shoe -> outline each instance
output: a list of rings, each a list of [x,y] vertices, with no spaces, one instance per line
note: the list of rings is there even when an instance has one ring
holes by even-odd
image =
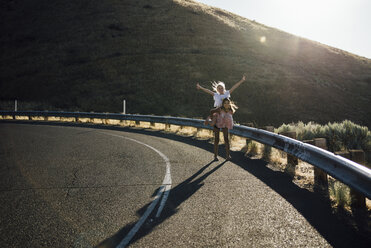
[[[230,156],[229,155],[226,159],[226,161],[228,161],[232,160],[232,157]]]
[[[216,157],[215,156],[213,161],[218,161],[220,160]]]

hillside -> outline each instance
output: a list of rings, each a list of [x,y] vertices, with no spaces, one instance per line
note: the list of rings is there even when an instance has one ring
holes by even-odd
[[[41,110],[52,109],[75,111],[122,112],[122,100],[126,99],[128,113],[134,113],[193,117],[204,117],[213,103],[212,97],[195,89],[196,82],[210,89],[210,80],[225,81],[228,89],[240,79],[243,73],[247,73],[247,81],[233,93],[232,98],[240,107],[235,116],[239,123],[255,121],[259,125],[277,125],[294,121],[315,121],[321,123],[348,119],[371,128],[371,60],[334,48],[271,28],[225,11],[188,0],[112,0],[108,1],[90,0],[57,0],[53,1],[41,0],[1,1],[0,101],[4,102],[16,99],[21,103],[29,103],[24,108]],[[265,42],[259,41],[262,36],[267,37]]]

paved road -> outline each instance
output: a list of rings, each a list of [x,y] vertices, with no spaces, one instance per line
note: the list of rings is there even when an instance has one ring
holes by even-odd
[[[294,185],[286,174],[268,169],[264,161],[248,159],[238,152],[233,153],[234,160],[213,162],[212,147],[208,142],[155,131],[101,126],[83,126],[68,124],[26,123],[2,121],[0,125],[0,216],[1,224],[0,241],[2,247],[115,247],[133,233],[128,247],[367,247],[369,241],[355,232],[332,214],[327,202],[320,197]],[[156,218],[159,202],[147,218],[143,218],[163,184],[167,166],[171,167],[171,190],[160,216]],[[144,221],[136,233],[134,227],[140,220]]]

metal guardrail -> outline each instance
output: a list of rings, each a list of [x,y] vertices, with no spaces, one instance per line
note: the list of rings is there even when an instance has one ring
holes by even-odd
[[[315,166],[321,169],[330,175],[365,195],[367,198],[371,199],[371,169],[335,154],[312,145],[281,135],[264,130],[240,125],[235,125],[230,132],[231,134],[251,139],[263,144],[268,145],[283,151]],[[184,126],[190,126],[198,128],[211,129],[211,126],[205,126],[203,120],[186,118],[159,116],[104,113],[68,112],[31,111],[0,111],[0,115],[5,116],[20,116],[39,117],[37,116],[54,117],[95,118],[102,119],[127,120],[169,124]]]

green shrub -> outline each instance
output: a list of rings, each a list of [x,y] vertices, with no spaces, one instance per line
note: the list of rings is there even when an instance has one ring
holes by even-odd
[[[310,140],[316,138],[326,138],[328,150],[333,152],[343,150],[360,149],[366,152],[366,159],[368,163],[371,161],[371,133],[367,127],[361,126],[354,123],[348,120],[344,120],[343,122],[339,123],[329,123],[325,125],[321,125],[316,123],[310,122],[306,124],[302,122],[288,124],[284,124],[275,130],[279,133],[282,132],[291,131],[295,131],[297,134],[297,140]]]

